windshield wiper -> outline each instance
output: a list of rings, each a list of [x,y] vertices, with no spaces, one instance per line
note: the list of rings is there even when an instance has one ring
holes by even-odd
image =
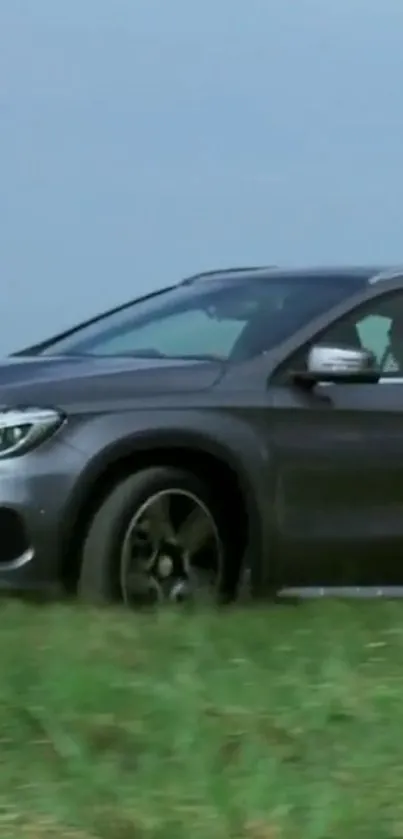
[[[148,348],[149,349],[141,349],[118,354],[121,357],[139,358],[152,359],[154,358],[159,359],[164,359],[168,357],[161,352],[157,350]]]
[[[212,354],[195,354],[173,355],[165,354],[158,350],[149,348],[142,349],[118,353],[81,353],[65,352],[60,354],[60,357],[81,358],[91,358],[96,359],[102,358],[106,359],[121,358],[157,359],[173,361],[202,361],[219,362],[223,363],[227,360],[223,357]]]
[[[223,363],[227,360],[223,357],[218,355],[210,354],[188,354],[181,356],[175,356],[171,358],[176,359],[187,360],[204,361],[219,362]]]
[[[193,354],[173,355],[165,354],[157,350],[149,349],[144,349],[123,354],[127,357],[140,358],[155,358],[173,361],[201,361],[220,362],[224,362],[225,358],[212,354]]]

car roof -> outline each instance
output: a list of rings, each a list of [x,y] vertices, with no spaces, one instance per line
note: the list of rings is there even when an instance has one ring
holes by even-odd
[[[315,278],[324,282],[337,279],[346,281],[365,282],[379,276],[379,280],[387,279],[403,269],[398,266],[373,265],[361,266],[354,265],[352,266],[322,266],[293,268],[283,268],[276,266],[236,267],[211,270],[194,275],[183,280],[181,284],[185,285],[207,281],[222,280],[239,280],[251,278],[267,279]]]

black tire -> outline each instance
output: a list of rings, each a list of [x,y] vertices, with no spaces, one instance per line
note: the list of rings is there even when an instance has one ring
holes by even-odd
[[[150,497],[159,492],[170,489],[187,490],[198,498],[208,508],[214,519],[222,542],[223,554],[223,570],[226,564],[225,541],[221,535],[223,531],[217,520],[214,501],[208,488],[198,477],[191,473],[169,466],[163,466],[144,469],[124,479],[111,490],[93,517],[83,546],[81,567],[78,584],[78,596],[82,601],[99,605],[122,601],[122,594],[120,584],[119,553],[125,533],[134,514]],[[221,599],[224,581],[220,580],[217,596],[217,600]]]

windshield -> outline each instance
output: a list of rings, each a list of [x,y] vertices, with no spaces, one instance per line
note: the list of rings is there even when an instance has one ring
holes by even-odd
[[[43,348],[38,347],[36,352],[48,355],[133,356],[190,359],[246,360],[269,350],[313,317],[357,290],[357,284],[351,280],[332,279],[315,276],[302,277],[286,275],[278,278],[253,278],[212,280],[176,286],[154,296],[132,303],[123,309],[101,316],[90,323],[78,327],[65,336],[46,343]]]

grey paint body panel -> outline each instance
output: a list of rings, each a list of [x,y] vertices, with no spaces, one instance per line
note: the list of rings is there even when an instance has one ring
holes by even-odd
[[[390,272],[309,323],[267,354],[237,365],[208,362],[166,362],[162,360],[21,356],[8,359],[0,367],[0,405],[58,406],[69,418],[59,432],[36,450],[19,458],[0,460],[0,506],[11,507],[21,513],[35,551],[34,559],[18,570],[0,570],[0,586],[6,588],[59,588],[62,542],[68,538],[81,508],[106,469],[117,459],[163,446],[205,452],[228,464],[239,480],[249,521],[249,552],[254,592],[305,586],[313,591],[369,588],[386,590],[403,584],[403,382],[368,385],[337,385],[308,392],[280,380],[279,373],[288,358],[327,325],[359,303],[390,290],[403,289],[403,276]]]

